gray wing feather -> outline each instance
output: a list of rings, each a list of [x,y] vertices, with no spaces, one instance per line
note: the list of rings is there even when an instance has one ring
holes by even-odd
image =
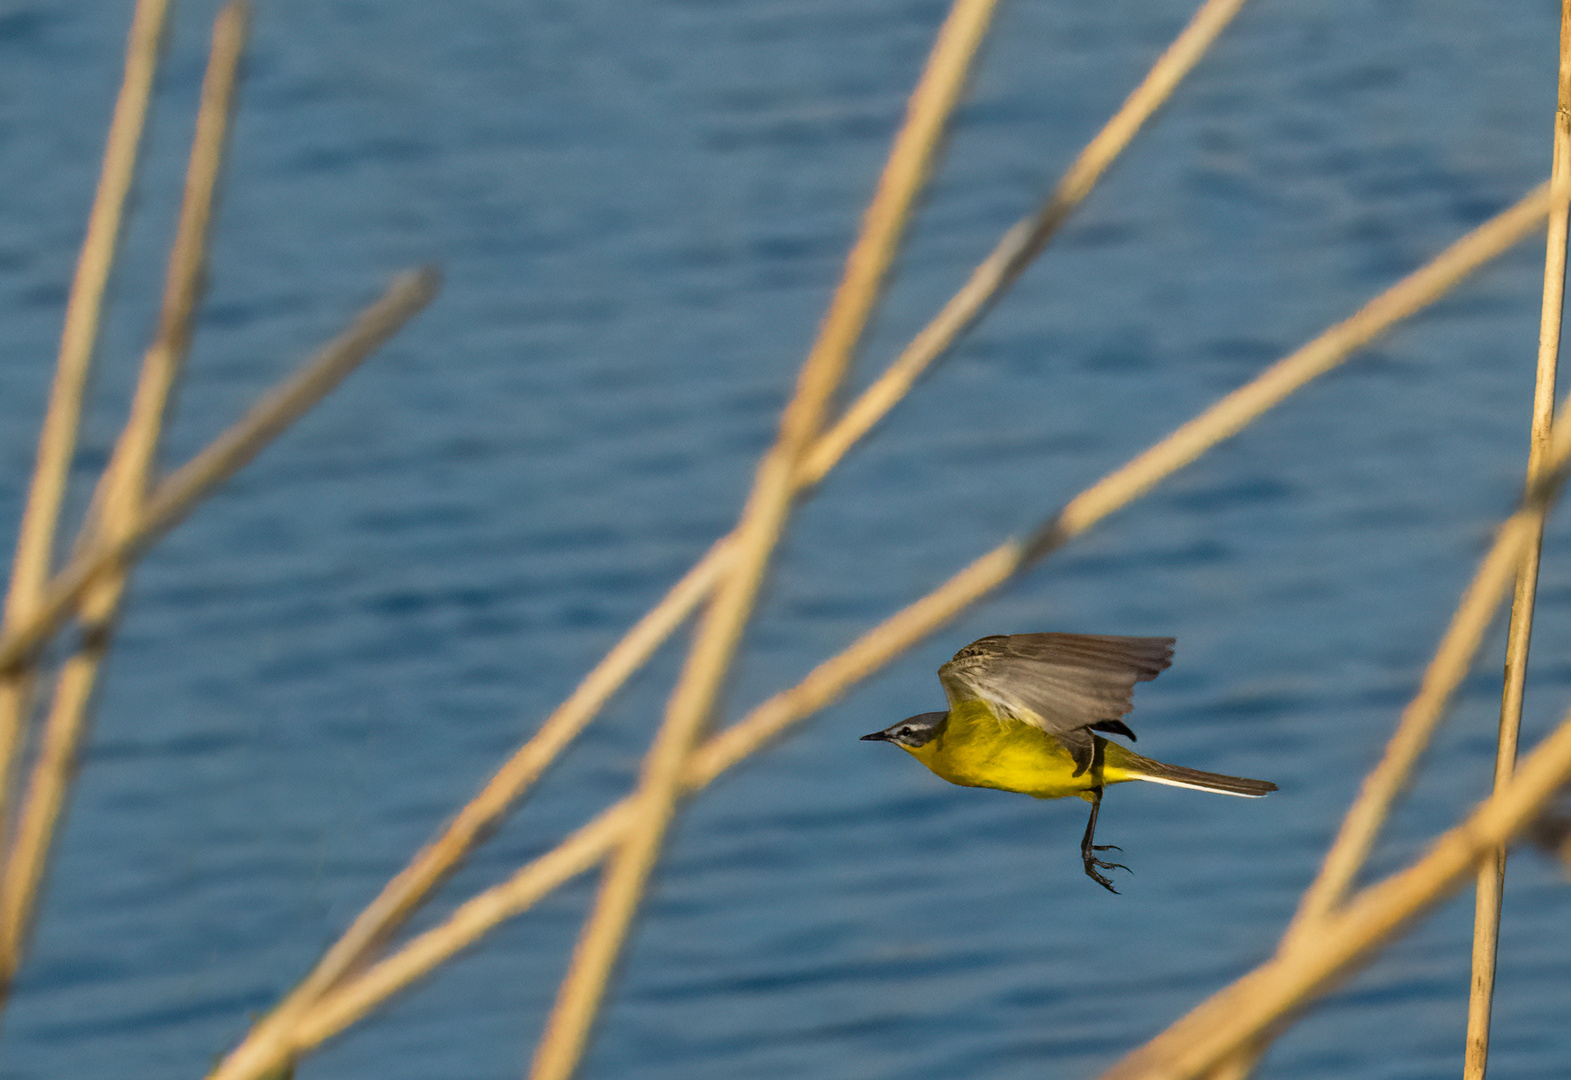
[[[960,650],[951,661],[939,668],[939,677],[952,709],[963,701],[982,699],[998,711],[1061,737],[1100,724],[1115,725],[1131,708],[1134,683],[1152,679],[1171,664],[1174,639],[1045,633],[984,637]]]

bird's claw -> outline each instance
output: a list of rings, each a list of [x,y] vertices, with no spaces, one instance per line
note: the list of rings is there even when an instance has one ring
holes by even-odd
[[[1094,845],[1094,840],[1102,793],[1102,788],[1098,786],[1091,789],[1087,797],[1091,804],[1090,816],[1080,844],[1085,873],[1110,892],[1118,894],[1109,878],[1098,872],[1098,868],[1105,869],[1121,869],[1131,872],[1127,866],[1098,859],[1093,853],[1099,851],[1121,851],[1116,845]]]
[[[1131,873],[1130,868],[1124,865],[1101,860],[1087,854],[1084,858],[1084,868],[1087,875],[1110,892],[1118,895],[1118,891],[1113,885],[1111,879],[1098,872],[1097,868],[1106,869],[1122,869]],[[1107,850],[1103,846],[1092,850]]]

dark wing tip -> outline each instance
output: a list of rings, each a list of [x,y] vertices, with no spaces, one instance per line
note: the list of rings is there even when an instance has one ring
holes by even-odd
[[[1156,637],[1154,638],[1127,638],[1122,640],[1128,643],[1127,657],[1138,667],[1139,672],[1136,677],[1136,681],[1149,681],[1171,666],[1176,639],[1171,637]]]

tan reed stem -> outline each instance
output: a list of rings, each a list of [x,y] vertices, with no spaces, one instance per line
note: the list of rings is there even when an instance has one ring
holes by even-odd
[[[531,1072],[535,1080],[568,1080],[576,1070],[623,945],[674,816],[686,760],[707,727],[791,507],[798,463],[817,435],[874,308],[918,194],[929,175],[948,120],[963,91],[977,51],[989,25],[995,0],[955,0],[908,106],[908,112],[815,343],[803,366],[795,395],[784,411],[776,444],[763,458],[739,525],[733,566],[717,585],[639,778],[636,820],[612,857],[536,1052]]]
[[[287,1026],[288,1018],[369,957],[526,792],[626,681],[708,595],[734,555],[735,531],[716,542],[696,565],[635,625],[447,826],[396,875],[309,973],[246,1039],[267,1040],[267,1028]],[[1207,0],[1107,125],[1079,155],[1041,208],[1009,230],[963,286],[879,377],[809,449],[796,470],[793,482],[799,494],[820,482],[855,443],[871,430],[954,343],[1009,287],[1150,116],[1160,106],[1242,4],[1243,0]]]
[[[245,0],[232,0],[215,21],[210,59],[202,90],[184,197],[172,251],[156,339],[145,356],[130,415],[100,482],[96,517],[84,527],[84,535],[122,536],[133,524],[144,500],[168,403],[189,346],[193,318],[202,287],[208,232],[223,156],[248,15]],[[0,879],[0,1004],[4,1001],[21,962],[54,832],[69,789],[99,665],[107,651],[125,583],[125,570],[104,575],[83,594],[81,609],[86,644],[62,666],[12,843]]]
[[[684,783],[694,792],[807,716],[814,713],[1034,561],[1096,523],[1339,362],[1390,325],[1436,299],[1467,274],[1520,239],[1537,224],[1547,208],[1547,190],[1540,189],[1476,229],[1355,314],[1284,359],[1073,500],[1065,510],[1034,531],[1027,545],[1013,539],[978,559],[937,590],[890,617],[839,654],[817,666],[802,682],[756,706],[739,723],[712,737],[692,754]],[[634,806],[632,797],[617,803],[508,880],[477,895],[450,918],[354,978],[343,981],[289,1025],[271,1028],[266,1048],[251,1034],[241,1046],[255,1049],[238,1069],[238,1048],[210,1080],[240,1080],[258,1076],[331,1037],[483,935],[600,860],[623,837]]]
[[[1535,818],[1571,776],[1571,719],[1570,715],[1529,756],[1507,786],[1486,800],[1462,823],[1440,836],[1427,853],[1410,867],[1361,892],[1327,918],[1314,938],[1279,952],[1259,968],[1218,992],[1168,1029],[1103,1074],[1102,1080],[1188,1080],[1201,1074],[1367,962],[1378,949],[1413,920],[1462,887],[1491,850],[1512,840]]]
[[[100,177],[67,303],[57,368],[40,435],[34,474],[23,512],[1,630],[7,635],[31,618],[42,602],[50,574],[58,521],[76,443],[83,398],[99,329],[103,298],[114,259],[127,197],[132,183],[166,19],[168,0],[137,0],[128,39],[125,72],[110,124]],[[31,704],[32,672],[0,670],[0,836],[8,836],[16,765],[23,744]]]
[[[90,587],[103,574],[114,572],[136,558],[308,409],[338,385],[341,380],[432,299],[440,278],[433,269],[400,274],[377,301],[362,311],[351,326],[321,349],[311,360],[199,453],[153,489],[134,527],[116,541],[98,540],[76,553],[52,581],[38,608],[14,629],[0,637],[0,672],[24,664],[39,645],[62,624]]]
[[[1240,1049],[1225,1057],[1214,1067],[1204,1074],[1206,1080],[1247,1080],[1253,1073],[1265,1051],[1286,1026],[1287,1020],[1277,1024],[1267,1025],[1262,1032],[1246,1042]]]
[[[1527,476],[1529,488],[1544,479],[1544,461],[1550,448],[1565,283],[1568,228],[1567,184],[1571,182],[1571,0],[1562,0],[1557,107],[1554,126],[1551,185],[1556,197],[1549,211],[1539,344]],[[1464,1054],[1464,1080],[1485,1080],[1507,849],[1501,845],[1480,866],[1475,899],[1475,918],[1467,1036]],[[1543,526],[1540,516],[1518,572],[1508,635],[1494,783],[1497,792],[1508,784],[1515,764],[1537,586]]]

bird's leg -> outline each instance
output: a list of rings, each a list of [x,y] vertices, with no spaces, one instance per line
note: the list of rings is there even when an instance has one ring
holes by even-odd
[[[1091,810],[1089,819],[1081,844],[1081,851],[1086,874],[1109,891],[1117,894],[1110,879],[1099,872],[1097,868],[1108,869],[1115,868],[1129,870],[1127,866],[1101,860],[1095,857],[1094,852],[1108,850],[1122,850],[1113,845],[1094,845],[1094,834],[1103,790],[1101,786],[1091,789]]]

